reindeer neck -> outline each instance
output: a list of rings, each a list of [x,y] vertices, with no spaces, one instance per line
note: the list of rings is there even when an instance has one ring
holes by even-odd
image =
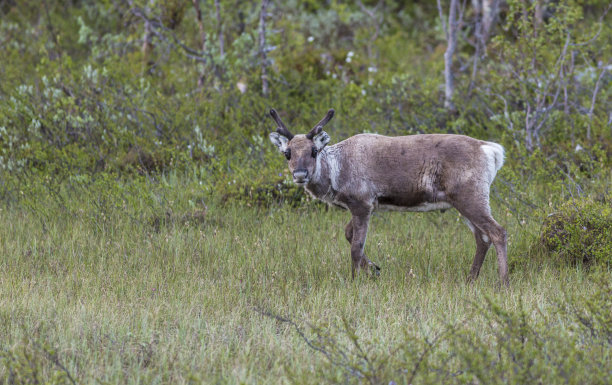
[[[337,180],[340,169],[339,154],[339,148],[334,145],[326,147],[321,151],[317,158],[316,170],[311,180],[305,188],[313,197],[328,202],[332,202],[337,192]]]

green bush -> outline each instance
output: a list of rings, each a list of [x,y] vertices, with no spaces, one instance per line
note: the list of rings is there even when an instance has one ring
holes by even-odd
[[[612,210],[610,196],[606,195],[599,200],[585,199],[574,199],[563,204],[555,212],[550,214],[543,223],[539,241],[549,253],[555,257],[558,261],[571,264],[595,264],[609,266],[612,262]]]
[[[32,339],[25,339],[22,343],[9,350],[0,351],[0,383],[15,384],[38,384],[42,383],[50,385],[61,385],[76,384],[75,380],[69,371],[62,363],[57,352],[46,344]]]
[[[117,3],[47,1],[41,13],[39,1],[24,0],[0,7],[0,33],[11,42],[0,47],[0,170],[25,180],[35,176],[51,176],[55,179],[106,172],[128,178],[134,175],[158,176],[174,172],[194,173],[209,194],[222,201],[264,205],[280,202],[301,203],[306,195],[285,181],[285,162],[266,138],[274,126],[266,111],[274,106],[294,133],[306,133],[330,106],[338,113],[327,129],[334,143],[360,132],[399,135],[422,133],[459,133],[502,143],[507,148],[507,169],[536,181],[561,198],[557,174],[582,183],[582,178],[601,179],[610,165],[609,104],[611,90],[609,73],[592,63],[604,62],[610,47],[610,28],[599,20],[600,3],[549,2],[545,9],[554,16],[538,27],[533,4],[510,0],[485,46],[488,54],[478,58],[465,38],[457,41],[455,113],[443,108],[442,76],[445,39],[436,6],[394,2],[374,7],[367,4],[292,1],[270,5],[266,38],[269,93],[262,94],[262,61],[258,38],[260,6],[243,9],[228,1],[220,0],[219,21],[206,20],[199,26],[195,8],[183,1]],[[151,48],[143,50],[143,33],[147,23],[141,12],[158,21]],[[466,7],[466,35],[477,18],[472,7]],[[219,32],[224,36],[224,55],[220,51]],[[564,52],[568,36],[571,52]],[[201,12],[208,15],[210,3]]]

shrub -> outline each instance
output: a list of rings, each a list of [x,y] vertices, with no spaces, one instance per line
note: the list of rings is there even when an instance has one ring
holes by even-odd
[[[62,364],[56,351],[43,342],[42,344],[35,340],[31,339],[25,339],[22,343],[13,348],[0,351],[0,383],[17,384],[36,384],[43,383],[51,385],[63,385],[76,384],[76,381],[66,367]]]
[[[316,325],[279,316],[258,308],[260,313],[293,327],[309,348],[325,357],[330,365],[322,375],[332,383],[363,384],[557,384],[610,383],[610,348],[612,344],[612,315],[610,311],[612,287],[608,273],[592,276],[594,291],[589,294],[568,292],[556,305],[554,316],[548,316],[539,309],[532,309],[524,305],[521,294],[517,308],[509,308],[497,299],[485,296],[484,301],[471,303],[467,318],[462,322],[447,320],[446,326],[419,333],[408,329],[395,345],[381,347],[377,341],[360,338],[346,318],[339,324]],[[303,382],[302,378],[295,378],[296,382]]]
[[[609,265],[612,261],[612,208],[610,204],[610,197],[608,194],[599,200],[585,199],[573,199],[561,205],[557,211],[549,215],[544,222],[539,240],[546,250],[561,262],[566,262],[572,264],[604,264]]]

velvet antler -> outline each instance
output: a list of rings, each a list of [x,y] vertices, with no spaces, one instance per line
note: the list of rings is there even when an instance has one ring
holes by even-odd
[[[284,123],[283,123],[275,109],[271,109],[270,112],[271,117],[272,117],[277,124],[277,130],[276,130],[279,134],[284,136],[290,140],[294,137],[294,136],[286,127]]]
[[[309,139],[312,139],[315,135],[319,134],[324,126],[333,118],[335,112],[334,109],[330,109],[322,120],[313,127],[313,129],[305,136]]]

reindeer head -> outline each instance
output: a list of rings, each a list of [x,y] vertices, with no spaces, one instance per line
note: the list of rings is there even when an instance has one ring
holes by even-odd
[[[329,143],[330,139],[329,135],[321,129],[333,118],[334,110],[330,109],[325,116],[308,134],[294,135],[288,130],[274,109],[270,109],[270,114],[278,126],[276,132],[270,133],[269,137],[273,144],[284,154],[288,161],[288,165],[293,177],[293,182],[300,186],[306,185],[315,172],[317,164],[316,159],[320,151]]]

